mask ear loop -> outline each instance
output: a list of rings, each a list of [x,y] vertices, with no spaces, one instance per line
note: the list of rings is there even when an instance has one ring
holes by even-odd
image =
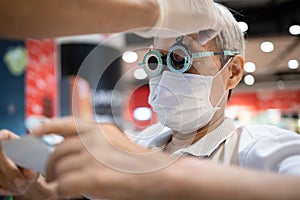
[[[233,57],[231,57],[225,64],[221,69],[222,70],[217,71],[219,72],[213,76],[213,79],[219,75],[228,65],[231,61]],[[220,107],[218,107],[223,99],[225,95],[226,91],[224,88],[224,92],[217,103],[214,107],[214,109],[218,110],[222,108]]]
[[[222,72],[228,65],[231,61],[233,57],[230,57],[230,58],[224,65],[213,77],[214,78],[217,76],[221,73],[222,73]]]
[[[172,46],[167,55],[167,66],[171,72],[178,73],[180,74],[183,73],[187,71],[191,68],[193,60],[192,55],[188,48],[183,42],[183,36],[181,36],[176,39],[176,43]],[[184,53],[184,57],[183,61],[180,62],[173,59],[173,55],[175,50],[180,50]],[[183,64],[183,67],[180,69],[176,69],[176,68],[173,64],[174,62],[179,64]]]

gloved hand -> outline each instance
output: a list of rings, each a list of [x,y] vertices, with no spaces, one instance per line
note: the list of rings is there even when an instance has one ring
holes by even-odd
[[[160,16],[155,25],[151,28],[147,30],[136,32],[136,34],[145,37],[176,37],[180,35],[184,35],[193,33],[201,31],[204,34],[201,34],[200,43],[204,44],[208,41],[214,37],[221,31],[224,26],[222,15],[212,0],[157,0],[160,8]]]

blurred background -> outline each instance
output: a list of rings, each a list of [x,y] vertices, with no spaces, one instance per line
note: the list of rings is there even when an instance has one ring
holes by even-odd
[[[51,39],[15,41],[0,38],[0,96],[0,128],[10,129],[20,135],[26,134],[25,121],[30,117],[54,117],[75,114],[87,119],[93,118],[100,122],[114,122],[129,134],[134,134],[155,122],[157,118],[147,102],[149,91],[147,83],[148,79],[143,70],[138,67],[146,48],[152,43],[153,39],[144,39],[132,34],[128,33],[115,35],[105,34],[84,35]],[[227,108],[226,115],[234,119],[237,125],[248,124],[271,124],[300,133],[300,70],[299,66],[300,58],[300,0],[217,0],[221,3],[229,7],[238,21],[247,41],[245,73],[242,81],[234,91]]]

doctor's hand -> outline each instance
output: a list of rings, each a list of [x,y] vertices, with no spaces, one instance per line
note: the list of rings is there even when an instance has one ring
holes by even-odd
[[[88,197],[109,198],[115,199],[124,198],[141,198],[148,192],[144,189],[151,186],[151,181],[139,182],[147,173],[164,167],[168,164],[169,157],[161,153],[156,153],[137,145],[131,141],[115,126],[111,124],[98,124],[77,119],[69,118],[63,118],[59,119],[53,119],[44,123],[39,127],[34,128],[32,132],[37,135],[53,133],[64,136],[65,140],[57,147],[55,151],[49,159],[46,169],[47,173],[47,181],[50,182],[56,181],[58,185],[58,193],[63,196],[74,197],[83,194]],[[134,183],[137,187],[132,187]],[[153,193],[153,189],[148,191]],[[155,194],[147,194],[150,196]]]
[[[181,0],[156,0],[160,8],[160,14],[158,19],[153,27],[147,30],[135,32],[139,35],[143,37],[175,37],[192,33],[201,32],[200,43],[203,44],[215,37],[224,27],[224,22],[222,18],[222,14],[212,0],[189,0],[185,1]]]
[[[37,174],[34,172],[30,170],[18,167],[5,155],[0,146],[0,196],[3,195],[9,195],[24,194],[28,188],[29,186],[35,182],[37,178]],[[11,139],[17,139],[20,137],[8,130],[1,130],[0,133],[0,142]]]

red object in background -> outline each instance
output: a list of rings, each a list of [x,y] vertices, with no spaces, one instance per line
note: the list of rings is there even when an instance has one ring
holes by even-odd
[[[129,99],[128,109],[129,115],[130,120],[133,122],[137,130],[141,130],[147,127],[152,124],[157,122],[157,116],[155,112],[154,113],[151,107],[148,103],[149,90],[149,86],[148,85],[144,85],[140,87],[139,87],[133,91],[133,92]],[[150,119],[148,120],[137,120],[134,116],[133,114],[135,109],[140,108],[145,108],[145,107],[150,109],[152,113],[152,115]]]
[[[284,113],[298,113],[300,110],[300,89],[286,89],[282,90],[276,89],[259,89],[255,91],[235,91],[232,96],[227,105],[227,109],[235,110],[236,112],[249,111],[255,113],[266,110],[271,109],[277,109]],[[128,108],[130,120],[132,121],[138,130],[144,129],[150,125],[157,122],[157,115],[152,111],[151,107],[148,103],[149,88],[147,84],[143,86],[135,89],[130,98]],[[153,113],[151,120],[140,121],[135,119],[133,115],[134,110],[140,107],[146,107],[150,108]]]
[[[257,91],[241,92],[234,92],[231,98],[228,103],[228,107],[235,107],[246,108],[252,112],[256,112],[263,111],[269,109],[278,109],[285,113],[298,113],[300,110],[300,89],[285,89],[281,90],[277,89],[258,89]]]
[[[33,115],[42,115],[48,117],[53,117],[58,115],[58,83],[57,60],[57,54],[56,45],[54,40],[27,40],[25,43],[27,51],[27,65],[25,77],[25,85],[26,117]]]

